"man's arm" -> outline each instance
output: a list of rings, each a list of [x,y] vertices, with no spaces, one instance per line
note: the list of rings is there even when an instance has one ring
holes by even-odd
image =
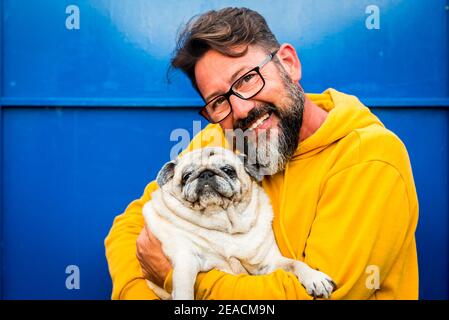
[[[390,298],[417,298],[417,278],[407,278],[402,270],[401,274],[391,275],[392,269],[402,269],[398,265],[406,265],[404,259],[410,256],[408,251],[414,250],[414,233],[417,221],[416,208],[411,208],[415,201],[410,201],[404,181],[396,169],[390,165],[380,161],[372,161],[353,166],[342,171],[329,178],[322,191],[317,210],[316,217],[307,241],[304,261],[312,267],[324,272],[333,278],[339,288],[332,294],[332,299],[365,299],[374,298],[375,287],[367,285],[368,271],[379,270],[380,290],[390,290],[396,295],[395,287],[401,287],[400,281],[409,281],[409,291]],[[259,276],[240,275],[236,276],[215,270],[198,275],[195,287],[196,299],[311,299],[293,274],[280,270],[268,275]],[[171,289],[170,272],[164,285],[167,290]],[[383,288],[387,276],[389,288]]]
[[[136,255],[136,240],[143,229],[145,224],[142,212],[142,206],[151,198],[150,194],[157,189],[157,183],[154,181],[147,185],[141,198],[136,200],[129,204],[124,213],[116,217],[112,227],[105,241],[106,255],[113,284],[112,299],[159,299],[148,287],[142,274],[142,270]]]

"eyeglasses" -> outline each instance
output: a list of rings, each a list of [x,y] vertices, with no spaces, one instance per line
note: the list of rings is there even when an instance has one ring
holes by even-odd
[[[230,102],[230,96],[234,95],[244,100],[250,99],[257,95],[263,88],[265,84],[265,80],[260,73],[261,68],[273,59],[273,57],[277,54],[278,50],[275,50],[266,57],[259,65],[247,72],[234,82],[227,93],[217,96],[205,104],[206,105],[198,112],[211,123],[217,123],[225,119],[232,111],[232,106]]]

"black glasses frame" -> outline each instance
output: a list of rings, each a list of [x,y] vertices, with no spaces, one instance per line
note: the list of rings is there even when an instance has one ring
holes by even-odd
[[[248,71],[232,83],[232,84],[228,92],[217,96],[212,99],[208,102],[200,109],[199,114],[203,116],[207,120],[211,123],[217,123],[222,121],[232,113],[232,105],[230,101],[230,95],[234,95],[244,100],[248,100],[252,98],[261,92],[265,85],[265,81],[263,77],[260,72],[260,69],[269,62],[270,62],[277,53],[279,48],[271,53],[258,65],[254,68]],[[259,90],[254,94],[249,97],[244,97],[238,93],[233,90],[234,85],[243,78],[250,73],[255,71],[259,75],[262,80],[263,84]],[[209,104],[222,97],[226,99],[230,106],[229,111],[221,120],[215,121],[211,119],[206,108]]]

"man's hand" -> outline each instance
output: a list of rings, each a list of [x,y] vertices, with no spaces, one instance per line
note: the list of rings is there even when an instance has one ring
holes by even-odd
[[[140,234],[137,240],[137,257],[141,265],[144,277],[162,288],[166,277],[172,267],[169,261],[162,251],[161,244],[159,240],[155,237],[147,227],[145,227]]]

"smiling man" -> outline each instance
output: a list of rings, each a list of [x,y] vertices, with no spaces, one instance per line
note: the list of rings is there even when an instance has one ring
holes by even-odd
[[[329,275],[339,287],[332,295],[332,299],[416,299],[418,295],[418,269],[415,236],[418,214],[418,203],[409,159],[403,143],[390,131],[355,97],[330,89],[320,94],[305,94],[301,86],[301,65],[294,47],[288,43],[280,45],[260,14],[245,8],[226,8],[219,11],[210,11],[190,21],[180,36],[172,66],[184,71],[206,103],[200,113],[211,123],[192,142],[190,147],[210,145],[210,139],[202,139],[216,131],[228,139],[228,146],[245,153],[255,149],[255,160],[265,176],[261,185],[270,197],[275,215],[273,225],[277,243],[284,256],[303,261]],[[145,229],[142,208],[158,185],[153,181],[146,188],[141,198],[131,203],[123,214],[117,217],[105,242],[106,253],[113,282],[113,299],[152,299],[158,297],[146,286],[145,277],[171,291],[171,265],[163,253],[157,239]],[[195,289],[196,299],[312,299],[292,273],[279,270],[264,276],[232,275],[216,270],[198,274]],[[243,144],[233,144],[240,134],[250,134]]]

